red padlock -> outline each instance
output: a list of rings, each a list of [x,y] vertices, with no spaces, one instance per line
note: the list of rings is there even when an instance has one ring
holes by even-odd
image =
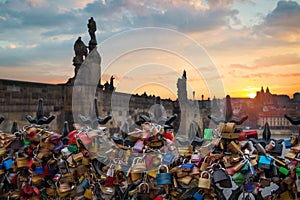
[[[89,145],[92,141],[87,135],[85,132],[81,132],[77,135],[77,139],[78,137],[84,145]]]

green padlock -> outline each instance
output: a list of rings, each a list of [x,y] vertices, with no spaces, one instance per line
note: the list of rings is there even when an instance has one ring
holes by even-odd
[[[295,173],[300,173],[300,167],[296,167],[295,171],[297,172]]]
[[[285,175],[288,175],[289,174],[289,170],[284,167],[279,167],[279,172]]]
[[[23,141],[24,145],[30,145],[31,142],[25,139]]]
[[[78,147],[75,145],[69,145],[68,148],[69,151],[73,153],[76,153],[78,151]]]
[[[212,129],[206,128],[204,130],[204,140],[208,140],[211,141],[213,139],[212,134]]]
[[[245,181],[245,176],[240,172],[235,173],[232,177],[233,181],[239,186],[241,186]]]
[[[246,162],[243,167],[242,167],[240,171],[242,172],[240,173],[246,174],[249,170],[249,164],[250,163]]]

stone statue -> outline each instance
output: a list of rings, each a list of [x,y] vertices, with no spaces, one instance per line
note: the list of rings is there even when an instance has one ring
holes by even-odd
[[[82,64],[83,60],[83,56],[85,56],[86,57],[88,52],[87,50],[87,46],[85,45],[81,39],[81,37],[77,37],[79,38],[75,41],[74,47],[75,55],[74,59],[74,63],[78,63]]]
[[[96,24],[96,23],[93,18],[92,16],[88,21],[87,28],[88,26],[88,31],[91,38],[91,40],[97,41],[96,40],[95,33],[97,29]]]
[[[186,72],[184,69],[183,74],[182,78],[183,78],[187,79]]]
[[[116,79],[112,76],[111,75],[110,81],[110,85],[113,89],[114,87],[114,79]]]

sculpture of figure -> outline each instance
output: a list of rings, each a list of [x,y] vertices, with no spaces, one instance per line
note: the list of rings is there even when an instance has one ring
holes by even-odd
[[[182,77],[186,79],[187,79],[186,73],[185,69],[183,72],[183,76]]]
[[[110,81],[110,85],[113,89],[114,87],[114,79],[116,79],[112,76],[111,75]]]
[[[95,33],[97,29],[96,24],[96,23],[93,18],[92,16],[88,21],[87,27],[88,25],[88,31],[91,38],[91,40],[96,41]]]
[[[87,46],[85,45],[81,39],[81,37],[78,37],[78,38],[75,43],[74,45],[74,49],[75,53],[74,63],[78,63],[82,64],[83,60],[83,56],[85,56],[86,57],[88,52],[87,50]]]

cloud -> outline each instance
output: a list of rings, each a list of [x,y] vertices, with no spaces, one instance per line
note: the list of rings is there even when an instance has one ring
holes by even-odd
[[[238,64],[236,63],[228,65],[230,66],[225,66],[225,68],[235,70],[247,70],[251,71],[260,69],[262,70],[266,68],[269,69],[272,67],[279,67],[281,68],[285,66],[300,66],[300,56],[297,54],[281,54],[280,55],[264,56],[256,59],[251,63],[253,64]]]
[[[282,55],[277,55],[262,57],[254,61],[254,64],[259,67],[279,66],[294,65],[300,65],[300,56],[296,54],[284,54]]]
[[[296,42],[300,40],[300,29],[299,25],[300,13],[300,6],[298,2],[294,1],[279,1],[276,8],[271,12],[265,16],[263,23],[255,27],[254,28],[255,33],[259,35],[264,35],[269,37],[278,38],[285,41],[290,42]]]

